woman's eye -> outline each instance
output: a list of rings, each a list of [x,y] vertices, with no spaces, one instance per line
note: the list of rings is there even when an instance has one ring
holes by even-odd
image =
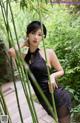
[[[37,34],[35,34],[37,33],[33,31],[33,32],[30,33],[34,35],[42,36],[42,34],[41,33]]]
[[[42,34],[37,34],[40,36],[42,36]]]

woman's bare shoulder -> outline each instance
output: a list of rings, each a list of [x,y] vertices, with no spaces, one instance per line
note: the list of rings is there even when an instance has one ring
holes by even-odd
[[[49,60],[53,58],[52,57],[56,56],[55,55],[55,53],[54,49],[48,48],[45,49],[45,50],[42,48],[40,48],[40,51],[41,55],[45,57],[45,52],[46,50],[46,55]]]

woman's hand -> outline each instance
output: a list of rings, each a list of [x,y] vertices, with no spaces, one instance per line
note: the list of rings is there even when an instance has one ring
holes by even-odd
[[[58,86],[55,79],[54,75],[52,75],[54,74],[50,75],[50,78],[51,82],[48,82],[49,91],[52,92],[54,92],[55,88],[58,88]]]
[[[13,47],[9,49],[8,52],[8,53],[11,57],[16,58],[16,53],[14,48]],[[22,48],[26,46],[29,47],[28,41],[24,41],[26,42],[20,44],[20,48]],[[15,45],[16,51],[18,51],[18,47],[19,46]]]
[[[15,58],[16,56],[15,49],[14,48],[10,48],[8,51],[8,53],[11,57]]]

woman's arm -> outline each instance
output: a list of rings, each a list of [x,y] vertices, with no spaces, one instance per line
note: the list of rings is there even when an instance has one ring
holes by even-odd
[[[54,67],[55,68],[57,72],[51,74],[50,77],[50,81],[52,82],[49,82],[49,91],[52,92],[53,92],[55,88],[58,88],[56,81],[56,77],[57,78],[63,75],[64,73],[64,71],[55,53],[51,48],[49,54],[50,65]]]
[[[57,72],[56,72],[52,74],[51,75],[55,77],[56,78],[57,78],[64,75],[64,71],[55,53],[51,48],[50,53],[50,62],[51,66],[53,66]]]

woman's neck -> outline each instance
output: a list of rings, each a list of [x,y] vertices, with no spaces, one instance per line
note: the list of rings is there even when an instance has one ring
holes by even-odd
[[[29,48],[31,53],[35,52],[38,47],[32,47],[30,46]]]

